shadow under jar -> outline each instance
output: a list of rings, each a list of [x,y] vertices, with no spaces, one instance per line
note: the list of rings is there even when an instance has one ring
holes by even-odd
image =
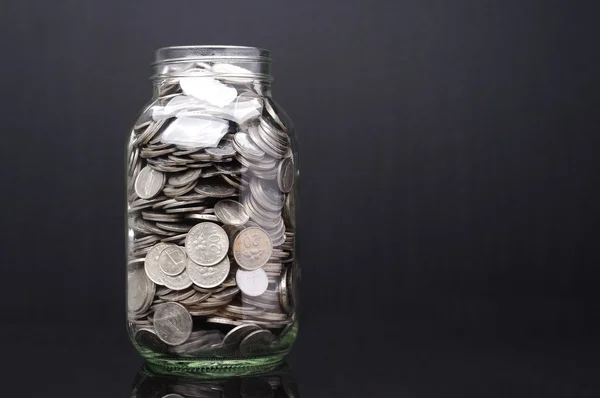
[[[166,47],[157,51],[154,66],[154,96],[135,122],[129,139],[127,153],[128,263],[127,267],[128,327],[130,339],[141,354],[156,370],[230,374],[247,373],[277,366],[289,351],[297,335],[296,303],[299,272],[295,247],[295,205],[298,158],[292,125],[287,116],[271,99],[270,52],[258,48],[222,46]]]

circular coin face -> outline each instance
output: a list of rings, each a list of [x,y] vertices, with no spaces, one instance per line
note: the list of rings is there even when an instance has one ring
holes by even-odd
[[[242,269],[238,269],[236,273],[236,281],[242,293],[253,297],[262,295],[266,291],[268,287],[268,277],[263,269],[259,269],[252,271],[246,271]]]
[[[226,255],[229,248],[229,242],[228,237],[223,228],[212,222],[204,222],[196,225],[189,231],[185,241],[185,246],[188,256],[197,264],[205,266],[210,266],[218,264]]]
[[[171,276],[175,276],[181,274],[185,270],[186,264],[186,254],[183,248],[176,245],[168,245],[161,253],[159,257],[159,266],[161,271],[165,274]]]
[[[162,341],[170,345],[178,345],[184,343],[189,337],[192,331],[192,320],[191,316],[185,308],[181,304],[175,303],[165,303],[157,306],[154,315],[153,320],[157,335]]]
[[[157,195],[163,188],[165,184],[166,179],[164,174],[151,168],[148,165],[141,170],[136,179],[134,188],[136,193],[140,198],[145,199],[149,199]]]
[[[229,259],[226,255],[221,262],[213,266],[204,266],[197,264],[189,259],[186,271],[189,277],[196,286],[203,288],[213,288],[218,286],[226,280],[230,270],[230,264]]]
[[[272,243],[270,237],[263,229],[255,227],[249,227],[241,231],[235,239],[233,245],[233,251],[234,257],[238,265],[246,270],[251,271],[261,268],[268,260],[272,253]]]
[[[229,225],[242,225],[246,223],[249,219],[249,217],[245,210],[244,206],[240,203],[236,201],[229,199],[225,199],[220,201],[215,205],[214,209],[216,217],[224,224]]]
[[[289,157],[283,159],[280,163],[278,169],[277,178],[278,186],[282,192],[287,193],[291,191],[294,183],[294,164],[291,158]]]
[[[161,252],[168,246],[164,243],[159,243],[154,245],[146,255],[145,259],[144,264],[145,271],[148,277],[156,284],[163,285],[163,274],[159,266],[159,260]]]

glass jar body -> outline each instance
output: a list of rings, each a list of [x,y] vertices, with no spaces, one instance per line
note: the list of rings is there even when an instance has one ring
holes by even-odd
[[[128,331],[133,344],[150,365],[162,371],[223,372],[237,373],[277,366],[290,349],[297,334],[296,304],[299,271],[296,252],[295,201],[297,191],[298,157],[292,125],[286,115],[271,98],[268,77],[256,70],[264,69],[265,60],[231,54],[231,48],[212,48],[210,55],[196,53],[181,58],[157,60],[153,98],[135,121],[128,143],[127,184],[127,271]]]

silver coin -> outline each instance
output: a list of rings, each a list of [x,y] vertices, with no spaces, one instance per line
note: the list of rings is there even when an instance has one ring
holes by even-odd
[[[215,214],[222,223],[228,225],[242,225],[246,223],[249,218],[242,204],[236,201],[229,199],[224,199],[215,204],[214,208]]]
[[[273,101],[269,98],[267,96],[264,100],[264,108],[267,113],[273,120],[283,131],[287,131],[287,127],[286,127],[281,119],[278,115],[273,106],[271,103]]]
[[[192,286],[192,282],[187,272],[183,272],[178,275],[174,276],[170,276],[165,274],[162,275],[163,283],[165,286],[173,290],[183,290],[188,288]]]
[[[159,260],[161,252],[166,248],[167,244],[163,243],[159,243],[154,245],[146,255],[144,263],[144,268],[147,275],[150,280],[157,284],[163,285],[163,274],[159,266]]]
[[[233,347],[237,348],[242,340],[249,334],[260,329],[257,325],[246,324],[245,325],[241,325],[234,328],[226,334],[224,338],[222,343],[223,347]]]
[[[276,339],[275,335],[267,330],[257,330],[247,335],[240,343],[240,353],[247,356],[257,354],[268,349],[269,347]]]
[[[214,215],[210,214],[187,214],[185,217],[186,219],[199,220],[217,222],[218,218]]]
[[[168,178],[168,184],[173,186],[180,187],[185,186],[189,184],[195,180],[199,178],[202,172],[202,169],[193,169],[178,175],[174,175]]]
[[[286,223],[286,225],[292,228],[295,228],[295,196],[292,191],[292,193],[287,194],[283,211],[283,217]]]
[[[166,179],[164,174],[151,168],[147,166],[141,170],[136,179],[135,186],[135,191],[138,196],[143,199],[149,199],[153,197],[159,193],[163,188],[165,184]]]
[[[175,276],[181,274],[185,270],[186,264],[186,253],[184,249],[176,245],[167,245],[162,251],[159,257],[159,267],[163,273],[169,276]]]
[[[267,290],[269,282],[265,271],[260,268],[252,271],[247,271],[239,268],[236,272],[236,281],[238,286],[242,292],[244,294],[255,297],[255,296],[259,296]]]
[[[206,322],[213,323],[223,324],[228,325],[238,326],[240,325],[240,321],[234,320],[228,318],[218,317],[210,317],[206,319]]]
[[[155,293],[155,285],[148,277],[143,269],[140,267],[128,273],[128,283],[127,287],[128,299],[128,307],[129,311],[137,313],[143,313],[147,311],[150,306]]]
[[[194,284],[202,288],[212,288],[218,286],[226,280],[230,270],[230,264],[229,259],[226,255],[221,262],[213,266],[202,266],[188,259],[186,272]]]
[[[164,223],[158,222],[157,221],[156,226],[166,231],[172,232],[183,233],[187,233],[192,227],[192,225],[185,224],[169,223]]]
[[[168,346],[161,340],[159,338],[154,330],[150,328],[143,328],[136,331],[134,336],[134,340],[140,347],[151,350],[152,352],[163,353],[167,351]]]
[[[291,191],[294,183],[294,164],[291,158],[284,158],[280,163],[278,169],[277,178],[278,186],[282,192],[287,193]]]
[[[157,335],[164,342],[170,345],[178,345],[184,343],[189,337],[192,331],[193,322],[191,317],[187,310],[181,305],[177,303],[165,303],[157,306],[153,319]]]
[[[271,256],[273,247],[270,237],[262,228],[251,227],[243,230],[236,237],[233,244],[233,253],[235,260],[238,265],[246,270],[250,271],[258,269],[266,263]]]
[[[187,213],[196,212],[201,212],[206,209],[206,206],[192,206],[188,207],[177,207],[165,209],[165,212],[168,214]]]
[[[206,148],[205,151],[208,154],[217,157],[223,157],[232,156],[236,153],[230,140],[222,140],[217,147],[210,148]]]
[[[157,294],[162,300],[167,301],[177,302],[182,301],[195,295],[196,293],[197,292],[193,289],[186,290],[180,291],[172,291],[171,289],[167,289],[170,290],[165,294]]]
[[[240,132],[235,134],[233,144],[234,142],[234,148],[243,155],[250,158],[259,160],[265,155],[264,151],[259,148],[252,140],[247,133]]]
[[[204,222],[196,225],[189,231],[185,242],[185,246],[187,253],[191,260],[200,265],[207,266],[211,266],[220,262],[227,254],[229,247],[229,242],[226,232],[219,226],[211,222]]]
[[[213,183],[203,182],[197,185],[194,189],[194,191],[205,196],[218,198],[223,197],[227,197],[231,196],[235,194],[235,188],[227,184],[223,183]]]

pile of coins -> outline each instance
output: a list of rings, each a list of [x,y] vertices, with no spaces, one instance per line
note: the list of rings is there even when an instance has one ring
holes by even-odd
[[[164,82],[155,101],[142,114],[133,129],[128,152],[129,238],[128,257],[128,312],[134,338],[138,345],[154,352],[165,352],[182,357],[214,354],[251,356],[266,351],[294,322],[298,272],[295,260],[294,182],[295,168],[290,136],[269,98],[256,93],[254,83],[246,78],[208,74],[227,69],[227,65],[194,64],[185,71],[190,76]]]

